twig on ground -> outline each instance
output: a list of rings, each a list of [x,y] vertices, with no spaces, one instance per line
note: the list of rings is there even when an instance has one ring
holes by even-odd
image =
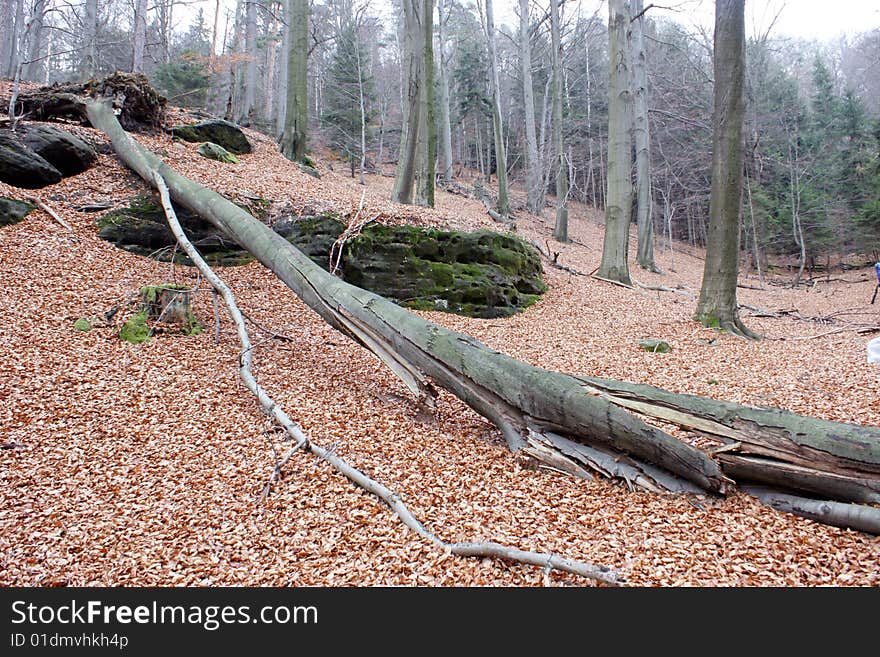
[[[70,232],[74,232],[73,227],[59,216],[53,209],[40,199],[35,197],[27,197],[27,201],[28,201],[34,204],[40,209],[48,214],[59,224]]]

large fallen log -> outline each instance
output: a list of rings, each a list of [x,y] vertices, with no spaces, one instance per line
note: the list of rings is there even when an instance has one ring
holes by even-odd
[[[810,481],[808,491],[837,496],[843,489],[855,501],[874,502],[878,479],[874,458],[880,448],[880,429],[828,422],[789,414],[794,432],[786,437],[776,428],[766,433],[742,428],[762,424],[751,416],[757,409],[700,398],[700,403],[672,405],[636,398],[626,384],[565,375],[521,363],[474,340],[416,316],[384,298],[352,286],[327,273],[276,233],[218,194],[183,177],[127,137],[110,109],[98,102],[86,104],[91,124],[107,133],[121,159],[149,183],[154,169],[166,180],[174,200],[226,231],[289,287],[324,320],[374,353],[428,406],[434,404],[435,384],[447,389],[498,426],[513,451],[521,451],[552,466],[587,478],[589,469],[648,490],[694,490],[693,486],[722,495],[734,489],[731,473],[744,469],[784,472],[791,482]],[[696,430],[725,442],[725,468],[712,456],[645,422],[632,411]],[[756,434],[771,447],[755,447],[750,453],[762,456],[759,464],[740,462],[739,470],[729,464],[742,444],[761,446]],[[845,439],[834,450],[812,442],[811,435],[858,436],[850,446]],[[725,424],[727,416],[736,417],[737,408],[743,412],[744,422]],[[798,458],[799,472],[781,459]],[[823,478],[829,480],[832,493],[821,490]]]

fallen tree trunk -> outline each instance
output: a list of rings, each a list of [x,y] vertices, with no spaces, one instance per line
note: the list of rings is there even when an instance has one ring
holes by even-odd
[[[768,409],[756,409],[700,398],[676,404],[658,399],[659,392],[683,398],[654,388],[656,395],[639,397],[628,384],[571,376],[530,366],[493,350],[470,337],[433,324],[376,295],[345,283],[324,271],[276,233],[221,196],[182,177],[129,139],[106,106],[91,101],[87,108],[92,125],[108,133],[121,159],[150,183],[153,168],[165,178],[175,200],[227,232],[274,273],[327,322],[371,351],[401,378],[423,404],[431,406],[436,394],[432,382],[447,389],[498,426],[513,451],[522,451],[554,468],[587,477],[590,469],[648,490],[694,491],[694,486],[722,495],[733,490],[731,460],[741,445],[756,446],[751,453],[774,457],[748,467],[771,472],[782,457],[799,459],[803,471],[791,472],[791,463],[782,463],[791,481],[810,481],[811,488],[821,488],[824,475],[831,470],[834,490],[850,490],[859,501],[873,501],[876,490],[875,456],[880,447],[880,430],[822,421]],[[726,469],[708,454],[633,416],[632,411],[688,427],[727,443]],[[818,433],[839,444],[832,448],[814,440],[811,434]],[[786,416],[783,428],[765,421],[774,414]],[[741,410],[743,420],[735,421],[737,409]]]
[[[153,172],[153,181],[159,191],[164,211],[173,234],[181,247],[200,272],[210,283],[215,293],[221,295],[237,331],[241,347],[239,355],[239,374],[245,385],[257,398],[264,412],[278,423],[297,444],[288,455],[299,449],[307,449],[317,458],[325,460],[357,486],[376,495],[392,509],[406,526],[444,550],[459,556],[472,557],[491,557],[556,569],[596,580],[612,586],[624,585],[623,577],[608,567],[560,557],[554,554],[520,550],[493,542],[446,542],[438,537],[413,515],[398,494],[363,473],[329,450],[313,442],[258,384],[252,372],[253,349],[245,324],[245,319],[238,307],[231,289],[214,272],[186,236],[173,208],[167,187],[160,174]],[[279,466],[277,465],[272,477],[278,474]]]
[[[280,236],[224,197],[183,177],[129,139],[107,105],[91,100],[86,106],[91,124],[108,134],[119,157],[151,185],[153,169],[164,178],[175,201],[219,227],[268,267],[325,321],[369,349],[397,374],[424,405],[432,406],[436,393],[428,379],[452,392],[500,428],[510,447],[543,460],[548,447],[540,438],[550,432],[633,456],[634,462],[647,461],[710,492],[727,493],[732,485],[713,458],[587,391],[577,378],[533,367],[488,348],[471,337],[444,328],[419,317],[380,296],[350,285],[325,271]],[[582,465],[556,451],[552,466],[565,462],[569,471],[583,471]]]

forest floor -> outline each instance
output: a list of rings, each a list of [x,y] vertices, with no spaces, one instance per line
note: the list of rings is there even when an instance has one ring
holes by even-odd
[[[456,558],[416,537],[383,504],[307,453],[294,454],[267,500],[260,497],[283,445],[238,376],[236,334],[224,313],[216,345],[210,291],[191,269],[132,255],[98,239],[94,216],[75,209],[102,200],[118,206],[147,187],[105,147],[96,168],[33,194],[0,184],[0,196],[39,196],[75,228],[72,234],[41,210],[0,231],[0,586],[189,585],[297,585],[510,586],[590,584],[572,576],[496,560]],[[220,270],[248,317],[291,340],[279,341],[252,325],[256,377],[314,440],[399,493],[417,516],[446,541],[490,540],[614,567],[637,586],[753,586],[880,585],[880,539],[774,511],[744,494],[694,499],[634,492],[602,480],[588,482],[529,465],[508,451],[498,431],[454,397],[442,392],[435,418],[421,415],[402,384],[370,354],[331,329],[263,266],[256,263]],[[789,314],[743,318],[766,339],[750,343],[698,325],[691,318],[696,302],[684,294],[627,289],[546,266],[549,290],[537,304],[509,319],[479,320],[437,312],[419,314],[534,365],[572,373],[629,380],[740,403],[776,406],[832,420],[880,426],[880,365],[866,365],[866,344],[873,335],[856,332],[853,324],[880,324],[880,305],[868,305],[876,282],[868,269],[849,271],[794,289],[742,277],[741,303]],[[231,166],[198,157],[195,146],[162,137],[137,138],[187,176],[235,198],[260,197],[296,208],[332,208],[351,213],[365,199],[361,215],[447,227],[496,229],[479,202],[438,190],[436,211],[390,204],[391,177],[369,176],[363,188],[339,166],[316,181],[282,158],[267,138],[251,133],[256,149]],[[113,326],[74,331],[77,318],[102,314],[146,285],[172,281],[200,286],[194,309],[207,328],[200,336],[160,335],[138,346],[123,342]],[[569,245],[552,242],[553,209],[538,218],[517,211],[519,235],[547,242],[563,264],[588,274],[600,263],[603,231],[596,211],[573,203]],[[703,264],[700,250],[680,246],[666,252],[658,239],[659,277],[630,266],[638,281],[698,293]],[[674,348],[669,354],[646,353],[637,344],[644,337],[662,338]],[[108,144],[103,135],[83,127],[71,129],[96,144]]]

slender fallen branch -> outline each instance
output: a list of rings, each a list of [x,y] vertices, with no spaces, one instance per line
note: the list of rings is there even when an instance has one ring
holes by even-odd
[[[27,201],[32,203],[45,212],[64,228],[71,232],[75,232],[71,225],[61,218],[53,209],[40,199],[35,197],[27,197]]]
[[[788,494],[767,487],[745,485],[741,487],[743,491],[757,498],[766,504],[776,509],[823,523],[844,528],[855,529],[876,535],[880,534],[880,508],[864,505],[812,499]]]
[[[594,279],[609,283],[618,286],[628,289],[633,290],[636,288],[632,285],[630,285],[621,282],[599,276],[595,274],[591,274],[590,277]]]
[[[228,312],[237,330],[242,349],[239,357],[240,375],[245,384],[257,397],[263,410],[279,424],[289,436],[298,443],[280,462],[275,452],[275,465],[270,483],[279,475],[281,469],[296,449],[304,447],[317,457],[326,461],[356,485],[380,498],[389,506],[405,525],[435,545],[457,556],[491,557],[559,570],[615,586],[625,584],[622,576],[608,567],[564,558],[554,554],[526,551],[493,542],[461,542],[449,543],[439,538],[419,521],[403,502],[398,494],[349,464],[333,452],[310,440],[297,423],[293,422],[289,417],[258,384],[251,371],[253,352],[242,313],[238,308],[231,290],[216,274],[189,241],[178,221],[171,202],[169,190],[163,178],[157,171],[152,171],[152,177],[160,193],[161,201],[171,230],[181,247],[213,287],[222,296]]]

